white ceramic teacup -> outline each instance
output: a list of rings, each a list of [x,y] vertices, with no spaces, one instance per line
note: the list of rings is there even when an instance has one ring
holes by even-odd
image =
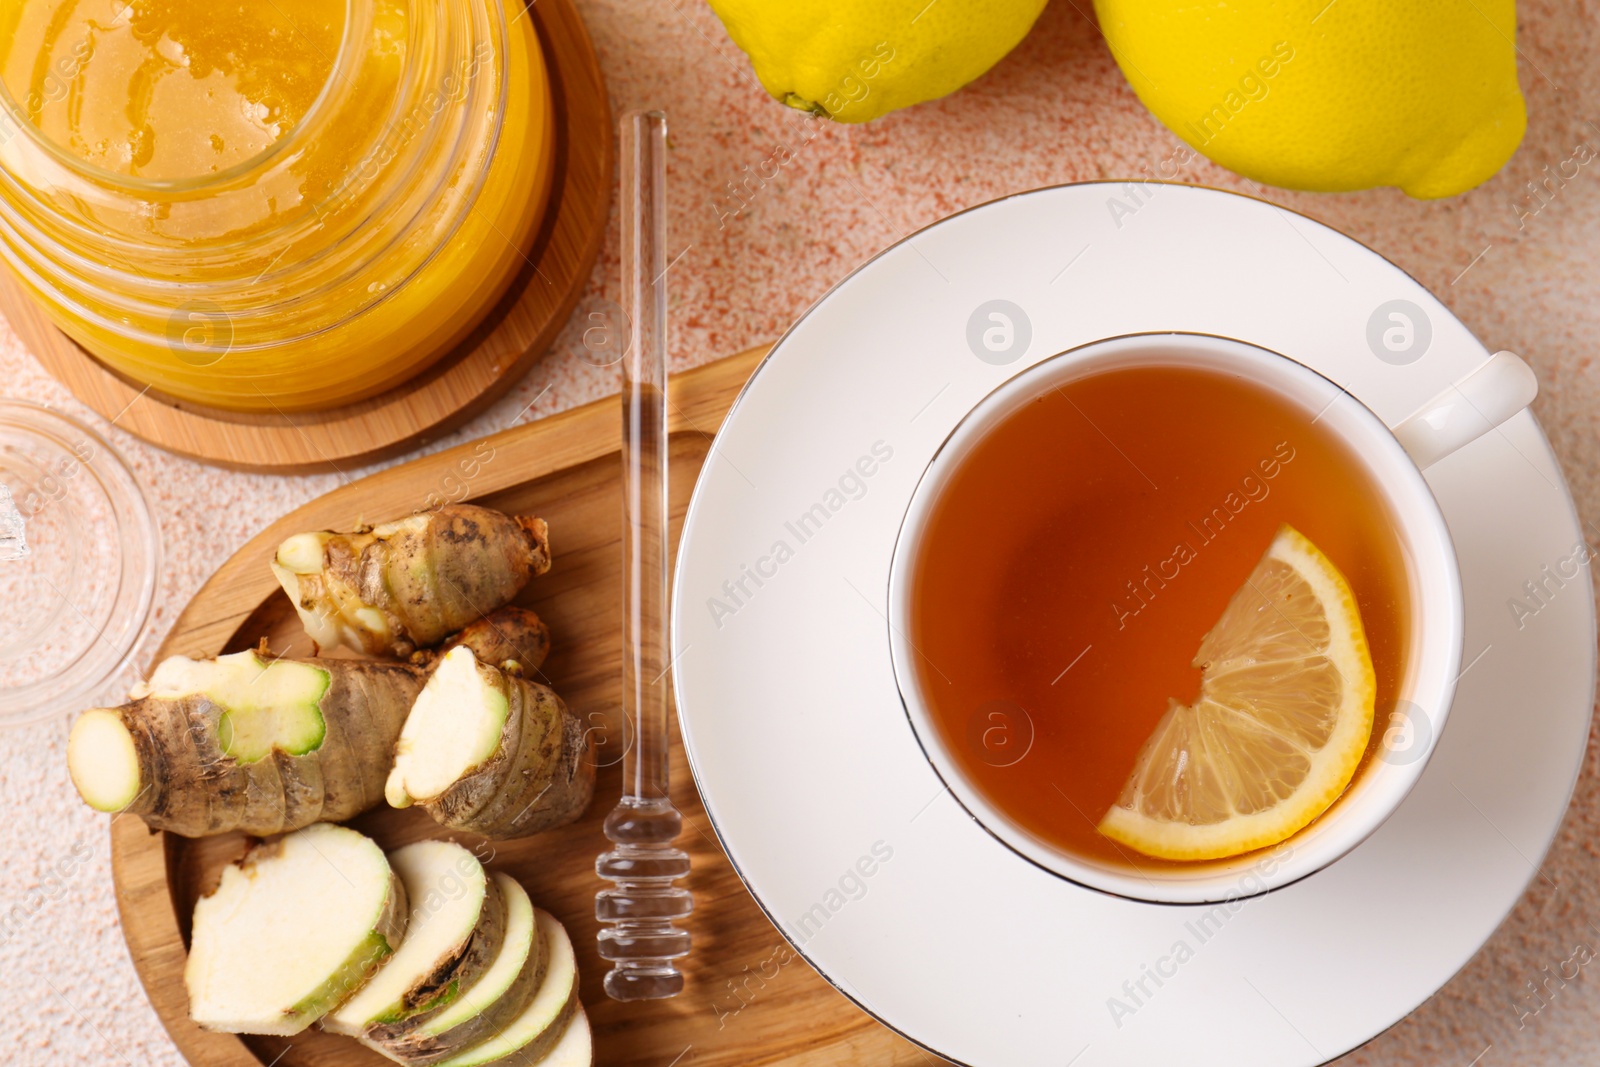
[[[1392,428],[1337,385],[1288,357],[1235,340],[1199,334],[1166,333],[1126,336],[1095,342],[1032,365],[989,394],[953,430],[925,471],[904,517],[891,568],[889,595],[891,641],[896,676],[910,722],[927,756],[952,793],[983,827],[1016,852],[1065,879],[1121,896],[1158,903],[1201,903],[1243,898],[1282,887],[1325,867],[1360,844],[1391,815],[1419,779],[1445,725],[1460,669],[1463,637],[1462,593],[1455,551],[1442,514],[1420,471],[1513,416],[1533,401],[1537,386],[1529,368],[1513,354],[1500,352]],[[1243,376],[1274,390],[1343,440],[1365,465],[1390,508],[1407,562],[1411,610],[1409,647],[1395,708],[1377,708],[1374,730],[1384,732],[1382,749],[1330,810],[1279,846],[1230,860],[1183,866],[1153,863],[1146,869],[1101,863],[1056,848],[998,811],[964,774],[929,715],[908,637],[914,597],[912,566],[932,506],[973,443],[1028,400],[1064,382],[1123,366],[1200,366]]]

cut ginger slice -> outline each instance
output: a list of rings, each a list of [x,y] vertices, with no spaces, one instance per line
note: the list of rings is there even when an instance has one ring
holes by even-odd
[[[1173,860],[1206,860],[1236,855],[1284,841],[1324,812],[1350,784],[1368,743],[1374,718],[1375,678],[1363,625],[1349,583],[1329,559],[1304,536],[1286,524],[1201,644],[1193,663],[1202,670],[1199,698],[1187,706],[1174,700],[1142,749],[1121,794],[1098,827],[1105,836],[1149,856]]]

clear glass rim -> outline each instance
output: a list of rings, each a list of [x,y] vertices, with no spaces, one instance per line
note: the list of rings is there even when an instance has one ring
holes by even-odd
[[[474,210],[499,153],[511,83],[509,66],[513,21],[507,17],[510,0],[483,0],[481,7],[487,22],[483,26],[495,44],[501,67],[492,96],[493,112],[491,127],[483,147],[485,164],[471,179],[459,209],[438,241],[414,263],[405,275],[397,278],[381,293],[363,302],[340,317],[289,337],[257,342],[231,339],[227,351],[233,353],[271,351],[302,343],[341,328],[376,307],[397,298],[407,286],[443,253]],[[125,338],[139,339],[143,336],[112,309],[97,311],[85,305],[75,308],[75,314],[104,332]],[[0,248],[0,257],[35,288],[46,291],[57,288],[53,278],[36,270],[33,258],[19,255],[5,243]],[[223,299],[205,283],[153,281],[140,278],[139,285],[165,291],[170,294],[186,294],[197,299]],[[297,304],[313,303],[331,292],[337,292],[345,282],[339,281],[301,292],[290,302]],[[403,95],[392,104],[385,123],[386,129],[395,127],[408,108],[419,105]],[[402,231],[381,247],[367,249],[362,262],[380,261],[393,248],[406,240]],[[73,252],[73,256],[82,262],[71,272],[81,278],[93,277],[105,268]],[[467,129],[457,130],[449,151],[450,159],[458,159],[469,136]],[[310,121],[303,121],[292,133],[267,153],[287,146],[301,136],[311,133]],[[435,193],[452,182],[453,166],[433,178]],[[298,263],[262,276],[256,282],[294,272]],[[464,55],[470,37],[446,51]],[[354,38],[347,13],[345,48],[349,49]],[[429,195],[418,209],[418,217],[425,213],[434,196]],[[282,315],[285,304],[279,302],[270,309],[272,315]],[[41,142],[58,155],[63,151],[45,138]],[[135,309],[118,301],[117,306],[130,313]],[[39,247],[39,241],[24,241],[26,247]],[[74,155],[68,162],[84,166]],[[331,84],[340,73],[337,68],[329,80]],[[419,32],[414,23],[409,32],[414,35]],[[348,13],[354,0],[345,0]],[[467,5],[459,5],[451,10],[461,11]],[[39,132],[29,123],[30,133]],[[256,158],[265,161],[267,152]],[[391,190],[387,197],[398,195]]]
[[[215,174],[179,179],[148,179],[116,173],[88,162],[48,137],[29,119],[4,80],[0,79],[0,119],[7,121],[58,164],[85,179],[131,194],[190,194],[235,182],[266,165],[293,146],[302,143],[319,124],[331,101],[348,81],[346,77],[359,36],[351,30],[357,0],[344,0],[345,18],[340,47],[329,75],[310,108],[288,134],[254,155]]]
[[[72,437],[89,440],[97,451],[93,459],[81,463],[110,503],[122,568],[111,602],[113,623],[49,675],[15,686],[0,688],[0,728],[45,720],[57,715],[82,710],[132,665],[151,637],[150,624],[162,558],[160,530],[142,487],[119,450],[93,428],[53,408],[28,401],[5,399],[0,400],[0,426],[31,436],[51,446],[70,449]]]

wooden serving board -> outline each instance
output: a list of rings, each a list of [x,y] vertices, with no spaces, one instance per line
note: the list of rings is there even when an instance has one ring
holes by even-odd
[[[164,397],[113,372],[59,331],[8,270],[0,270],[0,308],[27,349],[80,400],[122,428],[170,452],[235,469],[297,474],[346,468],[405,452],[460,425],[501,397],[554,342],[587,283],[603,239],[610,204],[614,157],[611,109],[593,45],[572,0],[539,0],[528,3],[549,70],[554,111],[555,155],[550,200],[524,267],[486,321],[456,350],[414,378],[369,400],[327,411],[259,414],[210,409]]]
[[[554,649],[542,673],[580,716],[616,714],[621,698],[621,547],[620,410],[611,398],[396,467],[341,488],[278,520],[227,561],[182,612],[159,654],[203,657],[245,649],[267,637],[274,652],[305,656],[311,647],[267,565],[278,544],[291,533],[397,518],[444,499],[475,502],[549,521],[554,566],[518,599],[548,621]],[[526,840],[494,843],[478,853],[524,882],[535,901],[566,923],[579,953],[582,999],[595,1029],[597,1063],[609,1067],[748,1067],[759,1064],[921,1064],[938,1062],[855,1007],[795,954],[743,886],[714,837],[674,729],[671,769],[674,799],[686,821],[680,844],[692,855],[693,950],[685,965],[687,989],[673,1000],[624,1004],[605,997],[596,942],[594,857],[605,847],[602,821],[620,793],[620,765],[601,766],[594,803],[579,823]],[[193,905],[249,843],[241,834],[194,841],[148,830],[135,816],[119,816],[111,824],[113,870],[122,924],[133,961],[157,1013],[182,1052],[197,1067],[375,1067],[388,1062],[350,1040],[312,1030],[288,1040],[205,1033],[190,1021],[182,977]],[[692,488],[723,418],[764,352],[757,349],[674,377],[671,388],[671,516],[675,544]],[[428,836],[452,837],[477,850],[482,841],[470,834],[448,833],[417,808],[401,811],[380,807],[351,822],[389,849]]]

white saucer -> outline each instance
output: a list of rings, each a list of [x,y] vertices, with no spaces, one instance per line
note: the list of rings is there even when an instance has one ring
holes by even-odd
[[[1567,805],[1585,749],[1595,681],[1595,623],[1587,566],[1536,602],[1525,592],[1583,542],[1570,496],[1543,434],[1529,412],[1431,468],[1427,475],[1457,543],[1467,608],[1465,668],[1443,740],[1417,788],[1376,836],[1324,871],[1270,895],[1211,908],[1141,904],[1080,888],[1025,861],[972,821],[942,786],[915,739],[894,685],[885,612],[888,570],[896,534],[919,475],[956,422],[990,390],[1035,361],[1098,338],[1163,329],[1217,333],[1289,355],[1343,385],[1391,425],[1487,357],[1486,349],[1435,298],[1378,254],[1311,220],[1250,198],[1194,187],[1097,183],[1047,189],[991,203],[948,219],[889,249],[838,285],[786,334],[749,384],[720,432],[685,521],[674,591],[676,687],[683,737],[708,812],[736,868],[774,922],[822,974],[878,1019],[941,1056],[970,1065],[1319,1064],[1365,1042],[1429,998],[1483,944],[1531,880]],[[1005,366],[980,359],[968,342],[969,318],[994,299],[1022,308],[1032,336]]]

